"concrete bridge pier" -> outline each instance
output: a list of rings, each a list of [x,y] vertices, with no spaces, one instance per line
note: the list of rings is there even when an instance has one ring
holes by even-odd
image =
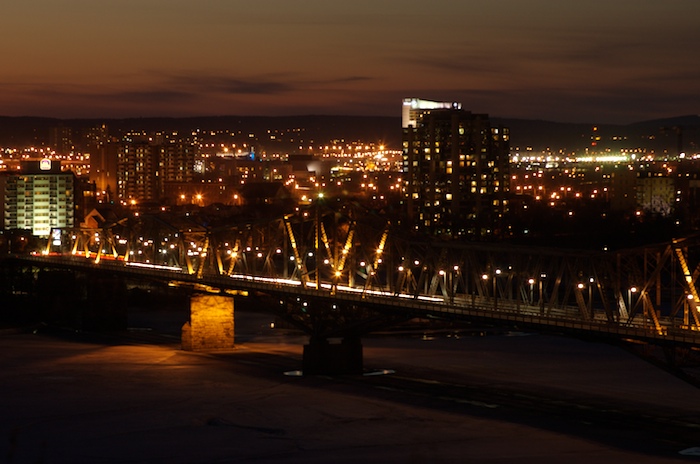
[[[363,349],[360,337],[350,336],[342,339],[341,343],[330,343],[328,339],[312,337],[307,345],[304,346],[303,355],[303,373],[306,375],[314,375],[318,374],[327,375],[356,374],[362,374],[363,370]]]

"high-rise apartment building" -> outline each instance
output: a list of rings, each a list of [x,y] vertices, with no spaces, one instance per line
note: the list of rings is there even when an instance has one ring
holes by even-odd
[[[425,234],[447,238],[493,239],[509,235],[509,230],[504,217],[508,210],[509,172],[509,129],[492,126],[488,115],[471,113],[462,109],[460,103],[435,102],[411,98],[403,101],[403,154],[404,198],[407,215],[415,230]]]
[[[45,237],[50,235],[51,229],[56,228],[69,228],[74,226],[75,206],[75,178],[72,172],[63,172],[59,161],[44,160],[38,161],[27,161],[22,163],[20,173],[3,176],[0,180],[0,199],[2,200],[3,222],[5,229],[20,229],[31,230],[33,235]]]
[[[117,158],[117,193],[118,199],[124,202],[153,202],[163,200],[165,193],[165,184],[169,182],[191,182],[194,175],[195,160],[196,154],[195,144],[189,140],[160,135],[153,137],[142,134],[129,134],[124,139],[119,148]]]
[[[161,176],[164,183],[173,182],[192,182],[194,174],[196,153],[195,144],[186,139],[181,139],[165,138],[159,146]]]
[[[74,148],[73,135],[73,130],[69,127],[61,125],[49,128],[49,145],[57,152],[63,155],[72,152]]]
[[[103,192],[108,195],[100,199],[110,201],[114,200],[114,195],[117,189],[117,184],[118,144],[112,142],[107,125],[101,124],[85,131],[83,141],[85,149],[90,155],[90,180],[94,182],[96,187],[97,192],[101,197]]]
[[[117,196],[121,201],[132,202],[156,201],[159,199],[160,187],[158,172],[159,159],[155,146],[146,135],[134,134],[128,134],[118,149],[117,166]]]

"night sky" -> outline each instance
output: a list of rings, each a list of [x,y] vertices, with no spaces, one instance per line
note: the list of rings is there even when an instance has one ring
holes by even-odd
[[[462,102],[465,109],[502,117],[516,117],[570,122],[625,123],[671,116],[700,113],[700,0],[588,0],[582,3],[557,0],[401,0],[356,0],[345,2],[322,0],[91,0],[6,0],[0,7],[0,116],[102,117],[342,114],[400,116],[401,99],[411,97]]]

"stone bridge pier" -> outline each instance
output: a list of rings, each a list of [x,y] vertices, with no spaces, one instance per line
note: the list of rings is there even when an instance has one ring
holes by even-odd
[[[232,349],[234,345],[234,297],[208,294],[195,294],[190,297],[190,320],[183,325],[181,335],[182,349],[189,351],[208,351]]]
[[[182,349],[188,351],[207,351],[226,350],[234,348],[235,333],[234,298],[230,296],[207,294],[195,294],[190,296],[190,311],[189,320],[182,326],[181,335]],[[305,375],[326,375],[359,374],[363,373],[363,348],[359,336],[347,336],[341,339],[339,343],[325,338],[311,336],[308,344],[304,346],[303,353],[302,368]]]

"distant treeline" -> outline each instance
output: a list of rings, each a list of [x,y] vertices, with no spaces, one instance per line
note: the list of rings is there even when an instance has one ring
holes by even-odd
[[[91,128],[106,124],[110,135],[116,137],[129,131],[157,132],[161,131],[189,133],[198,129],[206,131],[229,131],[244,134],[252,134],[264,138],[268,131],[288,132],[299,128],[298,140],[305,143],[324,144],[336,140],[383,143],[389,148],[400,149],[402,134],[400,117],[345,116],[310,115],[306,116],[266,117],[258,116],[231,116],[180,118],[81,119],[60,119],[33,117],[0,117],[0,147],[50,146],[52,128],[64,126],[72,130],[77,144],[81,135]],[[648,121],[625,125],[606,125],[563,123],[537,120],[492,118],[492,124],[509,127],[511,134],[511,147],[524,152],[528,147],[537,152],[548,149],[572,152],[590,148],[594,150],[640,148],[662,152],[676,153],[678,149],[690,153],[700,152],[700,116],[683,116],[660,120]],[[591,140],[597,136],[601,138],[594,147]]]

